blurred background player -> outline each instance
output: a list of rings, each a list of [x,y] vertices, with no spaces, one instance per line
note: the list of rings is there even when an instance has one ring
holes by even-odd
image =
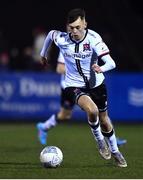
[[[67,120],[71,119],[72,113],[73,108],[75,104],[73,100],[75,98],[71,96],[73,95],[69,96],[65,93],[65,74],[64,76],[65,70],[65,63],[63,55],[60,52],[57,61],[57,65],[56,72],[60,74],[61,74],[61,83],[60,81],[61,87],[61,107],[58,113],[56,114],[54,114],[46,120],[47,121],[37,123],[38,134],[38,138],[40,142],[42,145],[46,145],[47,144],[47,140],[48,130],[56,126],[60,121]],[[117,138],[117,142],[118,146],[124,145],[127,141],[126,139]]]
[[[54,114],[48,119],[44,122],[40,122],[37,124],[38,132],[38,137],[41,144],[44,145],[47,143],[47,136],[48,130],[55,126],[61,121],[70,119],[72,114],[72,110],[75,104],[74,102],[74,98],[71,94],[71,96],[67,96],[67,94],[65,92],[65,73],[65,68],[64,59],[61,53],[59,53],[57,65],[56,70],[57,73],[61,74],[61,83],[60,81],[61,87],[61,106],[60,111],[56,114]]]

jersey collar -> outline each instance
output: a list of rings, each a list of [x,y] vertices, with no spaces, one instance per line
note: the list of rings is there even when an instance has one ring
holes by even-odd
[[[72,39],[71,34],[72,33],[69,33],[69,37],[71,41],[77,44],[82,43],[80,42],[84,41],[85,37],[86,38],[88,31],[88,30],[87,28],[84,36],[82,40],[80,41],[76,41]]]

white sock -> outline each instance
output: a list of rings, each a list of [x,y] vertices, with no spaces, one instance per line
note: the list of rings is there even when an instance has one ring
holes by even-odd
[[[57,125],[56,116],[55,114],[53,115],[42,124],[43,125],[43,129],[46,130],[47,130]]]
[[[109,147],[111,152],[114,153],[118,151],[119,151],[117,144],[117,142],[115,134],[113,133],[110,137],[106,137],[108,141]]]
[[[91,128],[92,133],[96,141],[103,140],[104,138],[103,133],[102,135],[101,129],[99,124],[99,120],[97,121],[93,123],[92,124],[89,120],[88,122]]]

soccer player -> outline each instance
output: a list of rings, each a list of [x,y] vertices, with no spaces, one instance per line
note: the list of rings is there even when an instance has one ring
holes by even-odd
[[[85,17],[85,11],[82,9],[72,9],[68,14],[67,21],[67,25],[69,29],[69,33],[65,32],[61,32],[56,30],[51,30],[48,34],[46,38],[42,49],[41,54],[43,65],[45,65],[48,63],[47,59],[47,53],[49,49],[52,42],[59,47],[60,51],[64,57],[65,63],[65,93],[69,96],[73,96],[75,101],[80,108],[86,112],[88,120],[88,123],[91,128],[92,133],[96,141],[99,148],[99,152],[102,157],[107,160],[111,159],[111,154],[115,161],[118,167],[127,167],[127,163],[121,152],[119,150],[116,139],[115,132],[112,125],[111,121],[109,120],[107,108],[107,96],[106,87],[104,83],[104,78],[103,73],[112,69],[116,66],[114,62],[109,53],[109,50],[107,46],[103,41],[100,35],[94,31],[87,28],[87,23]],[[98,62],[101,58],[105,65],[98,66]],[[107,146],[106,139],[108,143]]]
[[[38,138],[40,142],[42,145],[46,145],[47,144],[47,140],[48,130],[54,127],[60,122],[64,120],[68,120],[71,119],[72,111],[75,104],[74,100],[74,97],[67,96],[67,94],[65,92],[65,63],[64,58],[62,54],[63,53],[59,53],[59,55],[57,61],[57,65],[56,72],[60,74],[61,74],[61,83],[60,81],[61,87],[61,107],[58,113],[56,114],[54,114],[47,119],[46,121],[37,123],[38,134]],[[119,146],[123,145],[127,142],[126,139],[117,138],[117,145]]]
[[[73,93],[71,93],[71,96],[67,95],[65,92],[65,67],[63,55],[60,52],[57,61],[57,65],[56,72],[60,74],[61,74],[61,83],[60,81],[61,87],[61,107],[58,113],[56,114],[54,114],[48,119],[44,122],[41,122],[37,123],[38,132],[38,136],[39,140],[42,145],[46,145],[47,141],[47,131],[52,128],[56,126],[59,122],[63,120],[67,120],[71,118],[72,112],[72,110],[75,104],[74,99]]]

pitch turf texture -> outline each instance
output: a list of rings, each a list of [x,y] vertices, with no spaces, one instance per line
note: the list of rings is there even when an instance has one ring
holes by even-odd
[[[40,163],[39,158],[40,151],[45,147],[40,145],[37,139],[37,131],[34,123],[17,123],[5,124],[1,123],[0,126],[0,179],[12,178],[15,179],[104,179],[108,178],[113,179],[127,179],[143,179],[143,124],[133,125],[123,125],[115,124],[116,134],[121,137],[125,137],[128,141],[125,146],[119,147],[125,156],[128,163],[128,168],[120,168],[115,166],[112,160],[107,161],[101,158],[96,148],[96,144],[88,126],[86,123],[64,123],[59,125],[55,128],[50,131],[49,130],[48,145],[54,145],[59,147],[62,149],[64,156],[64,160],[61,166],[55,169],[47,169],[43,167]]]

